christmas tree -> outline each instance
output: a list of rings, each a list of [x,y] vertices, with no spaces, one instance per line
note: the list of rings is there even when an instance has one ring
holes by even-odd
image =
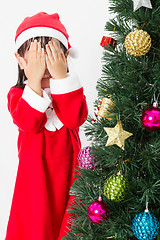
[[[94,102],[96,117],[89,116],[85,125],[85,133],[92,145],[82,149],[78,157],[79,165],[76,175],[77,178],[70,191],[71,195],[76,195],[75,202],[70,208],[69,212],[73,215],[71,231],[67,235],[64,240],[82,239],[87,240],[116,239],[120,240],[151,239],[160,239],[159,223],[160,218],[160,110],[158,107],[158,99],[160,91],[160,33],[159,29],[160,17],[160,0],[110,0],[109,10],[113,13],[115,17],[107,22],[105,26],[107,36],[102,38],[101,46],[104,46],[102,74],[101,78],[97,81],[98,100]]]

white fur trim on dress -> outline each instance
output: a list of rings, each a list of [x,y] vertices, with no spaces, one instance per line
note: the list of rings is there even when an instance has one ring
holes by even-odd
[[[67,78],[61,79],[52,79],[51,77],[50,81],[50,85],[51,93],[54,94],[63,94],[67,93],[80,89],[82,87],[79,79],[77,75],[73,75],[75,76],[68,76]]]
[[[54,131],[59,130],[64,126],[62,122],[60,120],[56,114],[55,110],[53,108],[52,101],[46,111],[47,121],[45,125],[45,128],[49,131]],[[43,96],[44,98],[48,98],[48,96],[51,100],[52,99],[51,96],[50,88],[45,88],[43,91]]]
[[[26,85],[23,92],[22,97],[31,107],[39,111],[40,112],[44,113],[50,104],[51,102],[50,98],[48,96],[48,99],[44,98],[40,96],[36,93],[27,85]]]
[[[41,36],[52,37],[57,39],[58,40],[68,49],[68,43],[67,39],[64,34],[59,31],[58,30],[47,27],[32,27],[34,28],[30,28],[24,31],[17,37],[16,42],[16,49],[17,49],[26,41],[31,38]]]

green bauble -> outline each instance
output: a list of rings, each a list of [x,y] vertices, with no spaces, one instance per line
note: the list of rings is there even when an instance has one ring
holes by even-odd
[[[116,175],[114,175],[110,177],[107,179],[106,180],[104,184],[104,195],[109,199],[117,202],[120,201],[124,200],[125,196],[126,196],[129,185],[128,180],[123,177],[124,176],[120,174],[120,172]]]

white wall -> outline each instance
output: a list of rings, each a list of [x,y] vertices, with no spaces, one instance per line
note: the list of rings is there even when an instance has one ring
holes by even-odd
[[[1,82],[0,93],[0,240],[4,240],[8,220],[14,187],[18,165],[17,152],[17,128],[13,123],[7,109],[7,93],[10,87],[16,83],[17,79],[17,63],[14,56],[14,37],[16,29],[24,17],[33,15],[38,12],[42,11],[50,13],[58,12],[60,16],[61,22],[65,25],[70,36],[70,41],[71,45],[77,48],[79,52],[79,58],[74,61],[74,66],[80,77],[85,90],[90,113],[93,113],[93,102],[96,98],[97,95],[95,86],[97,81],[101,75],[101,65],[102,49],[100,46],[101,37],[105,34],[104,27],[109,18],[108,9],[108,4],[109,0],[83,0],[79,1],[73,0],[57,0],[33,1],[29,0],[25,1],[17,0],[12,1],[5,1],[1,4],[0,25],[1,32],[0,43],[1,48],[0,55]],[[82,129],[80,132],[82,143],[82,147],[86,146],[89,144],[86,139]]]

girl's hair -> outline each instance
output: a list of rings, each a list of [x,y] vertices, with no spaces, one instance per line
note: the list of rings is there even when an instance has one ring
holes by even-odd
[[[30,38],[30,39],[23,43],[23,45],[17,50],[18,54],[22,57],[24,57],[25,52],[29,49],[31,42],[35,40],[33,39],[37,39],[37,41],[41,42],[41,47],[45,49],[45,45],[51,40],[52,40],[52,37],[46,37],[42,36],[40,37]],[[17,82],[15,86],[16,87],[23,89],[25,85],[24,86],[24,81],[27,79],[25,75],[24,70],[21,69],[18,63],[18,78]],[[65,46],[60,42],[60,46],[62,49],[64,53],[64,55],[66,54],[67,50]]]

